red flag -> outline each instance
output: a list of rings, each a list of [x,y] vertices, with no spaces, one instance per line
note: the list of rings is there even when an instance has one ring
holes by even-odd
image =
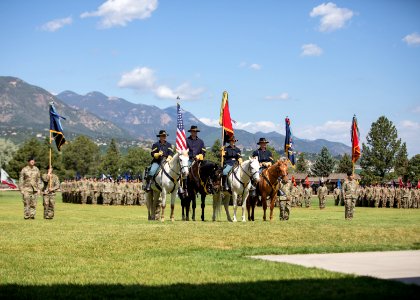
[[[359,143],[359,136],[360,136],[358,128],[356,116],[354,115],[352,123],[351,132],[352,152],[352,160],[353,164],[357,162],[357,161],[361,155],[361,153]]]
[[[399,178],[399,186],[400,188],[404,187],[404,183],[403,183],[401,178]]]
[[[309,178],[307,175],[305,179],[305,183],[309,188],[310,182],[309,183]]]
[[[420,180],[419,178],[417,188],[420,189]]]
[[[222,144],[228,143],[229,139],[233,137],[234,133],[232,125],[232,121],[230,115],[228,100],[228,93],[224,90],[222,101],[220,115],[219,123],[222,127],[223,133],[223,139]]]

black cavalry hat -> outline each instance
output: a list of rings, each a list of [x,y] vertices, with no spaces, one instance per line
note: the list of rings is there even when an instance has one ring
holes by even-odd
[[[239,140],[235,139],[235,136],[232,136],[228,139],[229,143],[231,141],[237,142]]]
[[[264,138],[260,138],[258,143],[256,144],[259,145],[261,143],[269,143],[269,141],[268,141]]]
[[[34,155],[30,155],[28,158],[27,162],[28,160],[28,162],[32,160],[35,160],[35,156]]]
[[[157,137],[164,136],[169,136],[166,132],[165,130],[160,130],[158,135],[156,135]]]
[[[192,125],[190,129],[189,128],[188,132],[194,131],[196,132],[200,132],[200,131],[196,125]]]

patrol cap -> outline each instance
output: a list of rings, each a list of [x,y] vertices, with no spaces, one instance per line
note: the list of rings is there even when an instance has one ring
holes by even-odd
[[[263,137],[261,138],[260,138],[258,143],[256,144],[259,145],[261,143],[269,143],[269,141],[268,141]]]
[[[352,171],[347,171],[346,175],[349,176],[351,176],[353,174]]]
[[[164,136],[169,136],[166,132],[165,130],[160,130],[158,135],[156,135],[157,137]]]
[[[200,132],[200,131],[196,125],[192,125],[188,131],[189,132],[195,131],[196,132]]]

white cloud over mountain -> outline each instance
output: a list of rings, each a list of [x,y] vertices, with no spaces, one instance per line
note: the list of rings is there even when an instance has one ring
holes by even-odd
[[[157,79],[155,75],[155,71],[147,67],[137,67],[130,71],[123,74],[117,85],[122,88],[130,88],[138,91],[145,92],[149,92],[154,94],[157,98],[162,99],[175,99],[179,96],[182,100],[194,100],[199,98],[204,92],[204,88],[195,88],[191,87],[190,83],[185,82],[175,88],[171,88],[165,84],[159,84]]]

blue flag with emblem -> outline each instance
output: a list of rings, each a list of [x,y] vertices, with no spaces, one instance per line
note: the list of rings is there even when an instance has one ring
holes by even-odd
[[[53,139],[54,139],[58,150],[59,151],[61,151],[61,146],[66,142],[60,120],[60,118],[65,120],[65,118],[57,114],[53,102],[49,102],[50,108],[49,107],[50,120],[50,144]]]
[[[295,164],[295,154],[293,146],[292,132],[291,131],[290,124],[290,120],[287,116],[285,120],[286,126],[286,131],[284,147],[284,151],[286,156],[294,168]]]
[[[337,188],[341,189],[341,181],[342,180],[338,179],[337,184]]]

